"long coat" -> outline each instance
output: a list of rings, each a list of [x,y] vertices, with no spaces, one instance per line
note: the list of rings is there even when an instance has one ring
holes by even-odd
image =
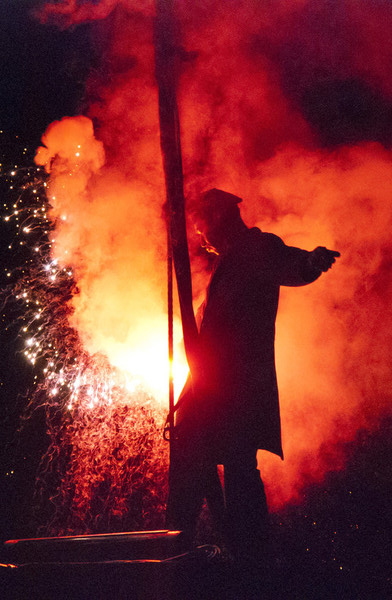
[[[228,253],[220,258],[209,283],[199,338],[200,374],[192,387],[188,381],[181,396],[185,401],[179,413],[179,422],[183,422],[187,430],[191,423],[203,430],[203,438],[208,447],[208,451],[220,463],[239,447],[247,447],[265,449],[283,458],[279,403],[274,354],[275,324],[280,285],[297,286],[304,285],[316,279],[320,273],[309,272],[307,251],[285,245],[279,237],[253,228],[245,230],[231,247]]]

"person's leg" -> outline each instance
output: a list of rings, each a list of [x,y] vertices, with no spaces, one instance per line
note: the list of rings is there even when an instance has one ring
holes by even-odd
[[[190,547],[194,540],[197,522],[202,507],[205,491],[203,467],[203,457],[200,444],[191,433],[183,431],[181,436],[174,442],[169,471],[169,492],[166,511],[166,527],[182,531],[185,545]]]
[[[226,538],[229,549],[235,558],[246,560],[250,557],[256,560],[266,553],[266,548],[268,544],[268,537],[269,521],[267,504],[264,486],[257,468],[256,449],[242,449],[233,454],[229,459],[225,461],[224,469],[226,511],[225,522]]]
[[[223,491],[218,471],[217,464],[214,462],[205,466],[205,496],[210,513],[217,532],[222,537],[224,533],[224,522],[225,504]]]

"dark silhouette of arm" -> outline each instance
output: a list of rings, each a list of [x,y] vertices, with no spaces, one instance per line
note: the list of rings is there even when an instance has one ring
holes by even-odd
[[[312,251],[308,251],[291,246],[287,246],[279,237],[271,234],[270,242],[272,250],[274,277],[279,285],[290,286],[302,286],[313,282],[319,278],[321,274],[331,268],[337,257],[339,257],[341,253],[319,246]]]

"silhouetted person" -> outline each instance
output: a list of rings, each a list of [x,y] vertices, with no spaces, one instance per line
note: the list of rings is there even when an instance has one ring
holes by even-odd
[[[193,379],[189,378],[180,397],[176,419],[176,440],[170,467],[167,526],[184,531],[190,542],[193,538],[199,513],[205,497],[219,529],[223,530],[226,542],[235,558],[260,556],[268,543],[268,512],[264,488],[257,466],[257,449],[267,450],[283,458],[278,394],[274,354],[275,324],[280,286],[301,286],[311,283],[331,267],[339,253],[320,247],[310,252],[285,245],[277,235],[262,232],[257,228],[248,228],[241,217],[238,205],[241,198],[214,188],[202,195],[196,217],[198,228],[210,248],[218,254],[216,267],[209,283],[199,335],[199,369]],[[217,464],[224,464],[224,498],[217,474]]]

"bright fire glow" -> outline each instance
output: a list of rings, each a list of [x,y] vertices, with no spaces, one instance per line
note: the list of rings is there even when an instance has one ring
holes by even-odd
[[[121,353],[117,358],[114,353],[112,360],[112,364],[118,367],[126,374],[131,365],[133,376],[133,380],[127,384],[127,389],[132,390],[139,378],[145,389],[150,391],[155,397],[161,401],[163,406],[167,403],[168,392],[167,392],[170,368],[169,362],[161,359],[167,352],[167,347],[164,337],[156,335],[155,339],[150,339],[148,335],[146,341],[141,340],[140,345],[137,349]],[[184,385],[188,372],[188,366],[184,358],[181,356],[173,360],[173,365],[172,370],[175,388],[175,395],[178,395]]]

